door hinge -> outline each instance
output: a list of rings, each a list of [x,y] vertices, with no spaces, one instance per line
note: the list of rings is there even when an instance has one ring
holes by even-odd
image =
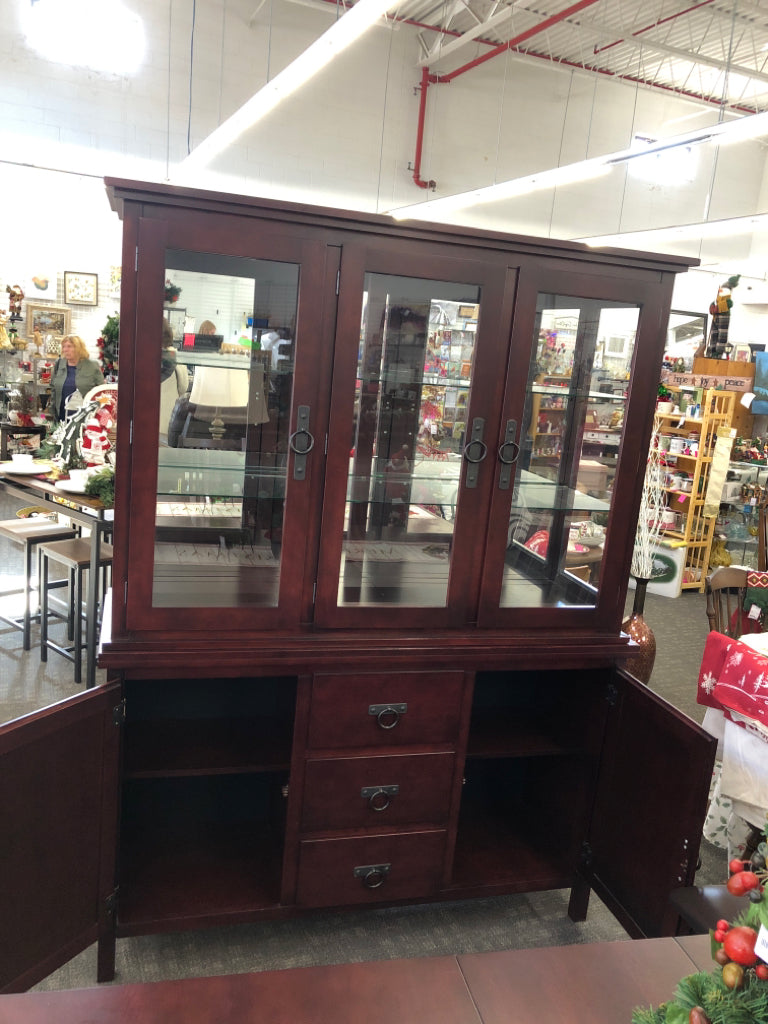
[[[129,424],[129,443],[132,444],[133,442],[133,420],[131,420]]]
[[[313,588],[312,601],[313,605],[315,604],[317,587],[317,581],[313,581]]]
[[[116,913],[118,899],[119,887],[117,887],[105,898],[105,905],[108,915],[112,916]]]
[[[337,270],[336,279],[336,284],[335,293],[337,297],[339,295],[340,279],[340,270]]]
[[[583,841],[580,852],[580,867],[583,869],[587,869],[591,867],[593,860],[593,851],[589,841]]]
[[[135,251],[135,264],[134,269],[136,273],[138,269],[138,246],[136,246]]]
[[[113,724],[119,727],[125,724],[126,717],[126,702],[124,697],[113,709]]]
[[[326,432],[324,440],[324,455],[326,455],[327,457],[328,447],[328,435]]]
[[[606,686],[604,697],[608,704],[612,707],[618,703],[619,695],[618,689],[615,684],[611,683]]]

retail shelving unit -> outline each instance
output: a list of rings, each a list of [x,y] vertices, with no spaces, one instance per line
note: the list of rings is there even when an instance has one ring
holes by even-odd
[[[111,682],[0,732],[15,820],[1,823],[4,878],[13,878],[15,899],[3,907],[4,927],[14,934],[0,968],[0,986],[29,984],[99,935],[99,978],[113,975],[116,937],[285,916],[318,907],[368,907],[571,887],[570,915],[583,920],[594,888],[635,936],[666,931],[670,887],[692,881],[708,792],[714,740],[621,669],[630,652],[621,624],[673,278],[690,260],[471,231],[132,182],[111,182],[109,194],[124,223],[117,475],[111,629],[100,654]],[[291,359],[269,367],[251,353],[249,398],[237,450],[204,424],[226,419],[228,365],[216,365],[221,397],[201,421],[201,444],[169,449],[158,439],[164,282],[170,277],[191,301],[196,285],[238,281],[253,295],[253,315],[291,333]],[[529,459],[534,403],[550,393],[538,382],[552,351],[570,364],[561,389],[561,455],[545,477]],[[609,487],[601,472],[584,484],[586,434],[598,420],[621,432]],[[619,394],[598,387],[600,342],[619,335],[625,389]],[[604,530],[575,543],[586,520]],[[243,311],[221,309],[221,322]]]
[[[686,488],[666,487],[669,508],[673,507],[682,519],[682,529],[665,531],[666,535],[685,541],[686,551],[681,588],[704,591],[717,515],[703,515],[712,466],[712,460],[719,431],[730,429],[736,395],[732,392],[709,389],[703,395],[700,417],[681,417],[680,413],[661,415],[661,434],[686,441],[686,451],[676,454],[676,466],[687,478]]]

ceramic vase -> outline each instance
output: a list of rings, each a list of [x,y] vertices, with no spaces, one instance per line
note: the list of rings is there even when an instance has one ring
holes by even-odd
[[[644,617],[643,612],[647,586],[650,579],[634,577],[636,583],[632,613],[622,624],[622,629],[639,646],[636,652],[624,662],[623,667],[633,676],[646,685],[649,681],[652,673],[656,652],[656,643],[654,634]]]

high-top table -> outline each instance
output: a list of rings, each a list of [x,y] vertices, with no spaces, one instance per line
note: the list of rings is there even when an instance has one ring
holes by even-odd
[[[0,1024],[149,1024],[390,1024],[540,1024],[544,1021],[560,1024],[630,1024],[632,1009],[669,1000],[682,976],[710,968],[708,935],[682,938],[653,939],[326,966],[138,984],[0,996]]]
[[[90,564],[86,605],[86,689],[95,686],[96,662],[98,643],[97,617],[98,607],[98,567],[103,534],[112,530],[114,515],[114,510],[105,508],[99,500],[83,494],[66,492],[56,487],[54,482],[31,475],[18,475],[4,471],[0,476],[0,484],[5,492],[21,499],[28,504],[50,505],[51,509],[90,529]]]

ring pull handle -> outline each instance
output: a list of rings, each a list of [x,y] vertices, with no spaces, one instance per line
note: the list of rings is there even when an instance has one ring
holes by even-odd
[[[382,729],[388,730],[394,728],[400,720],[401,716],[407,712],[407,703],[373,704],[369,706],[368,711],[369,715],[376,717],[378,726]]]
[[[361,790],[361,797],[367,800],[369,808],[375,812],[382,812],[389,808],[392,802],[392,798],[399,793],[399,785],[387,785],[383,786],[375,786],[363,787]]]
[[[499,489],[504,490],[509,489],[512,476],[512,467],[517,460],[520,452],[520,446],[515,440],[517,424],[515,420],[507,420],[504,440],[498,450],[498,458],[502,464],[499,477]],[[506,454],[509,448],[511,455]]]
[[[479,472],[479,464],[486,458],[488,449],[483,439],[485,420],[479,417],[473,419],[471,429],[470,438],[463,451],[463,456],[468,464],[465,481],[467,488],[476,488]]]
[[[293,479],[298,480],[304,480],[306,476],[306,457],[313,448],[316,440],[309,430],[310,406],[299,406],[297,412],[296,430],[289,435],[288,446],[294,454],[294,466]],[[301,446],[297,443],[300,438],[304,439]]]
[[[391,867],[390,863],[374,865],[365,865],[354,867],[354,877],[360,878],[363,886],[368,889],[375,889],[383,885],[390,871]]]

